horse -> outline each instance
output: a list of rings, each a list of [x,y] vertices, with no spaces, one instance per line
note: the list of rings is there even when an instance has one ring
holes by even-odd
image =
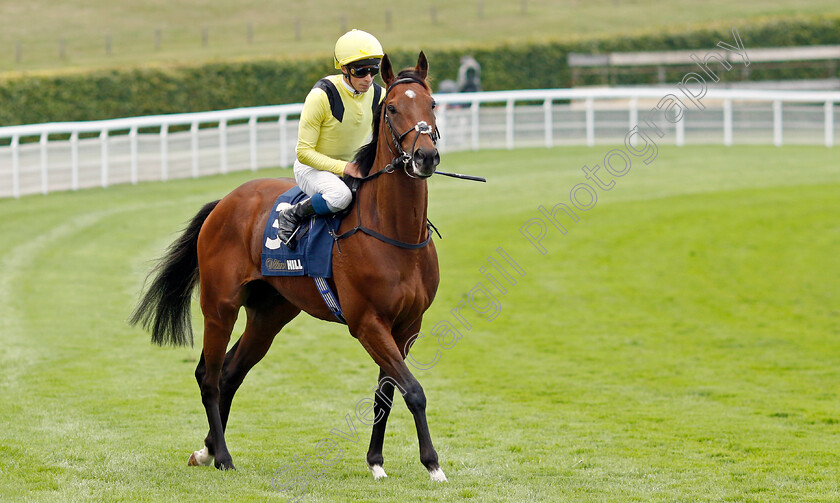
[[[435,104],[426,80],[429,65],[422,51],[415,66],[395,74],[387,54],[380,63],[386,93],[374,115],[372,140],[358,151],[355,159],[364,174],[348,213],[339,227],[332,252],[333,275],[328,284],[337,294],[350,334],[357,339],[379,367],[378,388],[374,394],[373,425],[366,462],[375,480],[386,476],[382,451],[387,420],[397,386],[415,421],[421,461],[433,481],[447,481],[432,442],[425,413],[426,399],[423,389],[404,361],[419,332],[424,312],[431,306],[439,283],[438,260],[427,217],[428,197],[427,179],[434,174],[441,158],[436,147]],[[338,322],[320,295],[312,277],[263,276],[261,272],[262,230],[277,197],[294,186],[294,179],[256,179],[243,184],[221,199],[203,206],[149,274],[154,277],[128,321],[151,332],[154,344],[192,345],[190,310],[192,291],[199,285],[204,325],[202,352],[195,373],[210,429],[202,449],[191,454],[188,465],[235,469],[225,438],[225,431],[233,397],[251,368],[263,358],[279,331],[302,311],[321,320]],[[227,350],[240,307],[245,306],[247,324],[239,340]]]

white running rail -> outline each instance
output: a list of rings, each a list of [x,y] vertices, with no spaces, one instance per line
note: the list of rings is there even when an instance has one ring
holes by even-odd
[[[838,140],[840,92],[806,91],[765,91],[749,89],[710,89],[700,100],[703,110],[677,91],[665,87],[649,88],[597,88],[507,91],[435,95],[440,106],[436,116],[442,133],[441,151],[544,146],[609,144],[622,142],[626,133],[636,125],[643,129],[645,120],[654,122],[666,135],[658,141],[679,145],[698,143],[731,145],[735,143],[782,144],[821,144],[832,148]],[[0,197],[18,197],[22,195],[153,180],[194,177],[239,170],[290,165],[294,158],[298,118],[303,104],[292,104],[196,113],[151,116],[84,122],[70,122],[0,127]],[[681,99],[686,108],[682,117],[672,123],[660,112],[651,113],[652,108],[670,95]]]

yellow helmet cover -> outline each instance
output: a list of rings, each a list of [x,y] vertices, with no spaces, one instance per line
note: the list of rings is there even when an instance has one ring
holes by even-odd
[[[354,62],[369,59],[380,59],[385,55],[382,47],[378,40],[371,34],[360,30],[354,29],[341,36],[336,42],[334,52],[334,60],[335,68],[339,69],[343,66]]]

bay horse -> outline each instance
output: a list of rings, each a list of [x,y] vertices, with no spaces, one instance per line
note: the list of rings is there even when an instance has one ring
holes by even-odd
[[[332,250],[333,276],[328,282],[339,299],[350,334],[358,340],[379,367],[379,387],[374,396],[374,422],[366,461],[375,479],[385,477],[382,451],[387,418],[393,401],[394,389],[397,385],[415,421],[421,461],[434,481],[446,481],[430,436],[425,412],[426,402],[424,391],[405,363],[406,354],[420,330],[423,315],[433,301],[439,282],[438,259],[427,218],[428,190],[426,179],[434,174],[440,159],[436,147],[435,104],[426,80],[429,63],[421,51],[416,65],[395,75],[387,55],[381,61],[382,77],[386,85],[385,95],[374,116],[372,141],[360,149],[356,158],[365,177],[337,233],[346,237]],[[277,197],[295,185],[293,179],[258,179],[241,185],[222,199],[205,205],[170,247],[150,275],[155,276],[128,322],[151,330],[153,343],[179,345],[192,344],[190,308],[192,290],[200,283],[200,303],[204,319],[203,349],[195,373],[210,428],[202,449],[191,454],[188,465],[233,469],[234,465],[224,437],[233,397],[249,370],[264,357],[276,334],[302,311],[325,321],[337,322],[311,277],[268,277],[260,274],[263,227]],[[241,338],[227,351],[237,314],[243,305],[248,318]]]

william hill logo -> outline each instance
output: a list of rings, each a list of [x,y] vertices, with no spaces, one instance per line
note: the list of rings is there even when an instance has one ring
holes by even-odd
[[[283,271],[287,270],[294,271],[304,270],[303,269],[300,259],[284,259],[268,258],[265,262],[266,269],[273,271]]]

